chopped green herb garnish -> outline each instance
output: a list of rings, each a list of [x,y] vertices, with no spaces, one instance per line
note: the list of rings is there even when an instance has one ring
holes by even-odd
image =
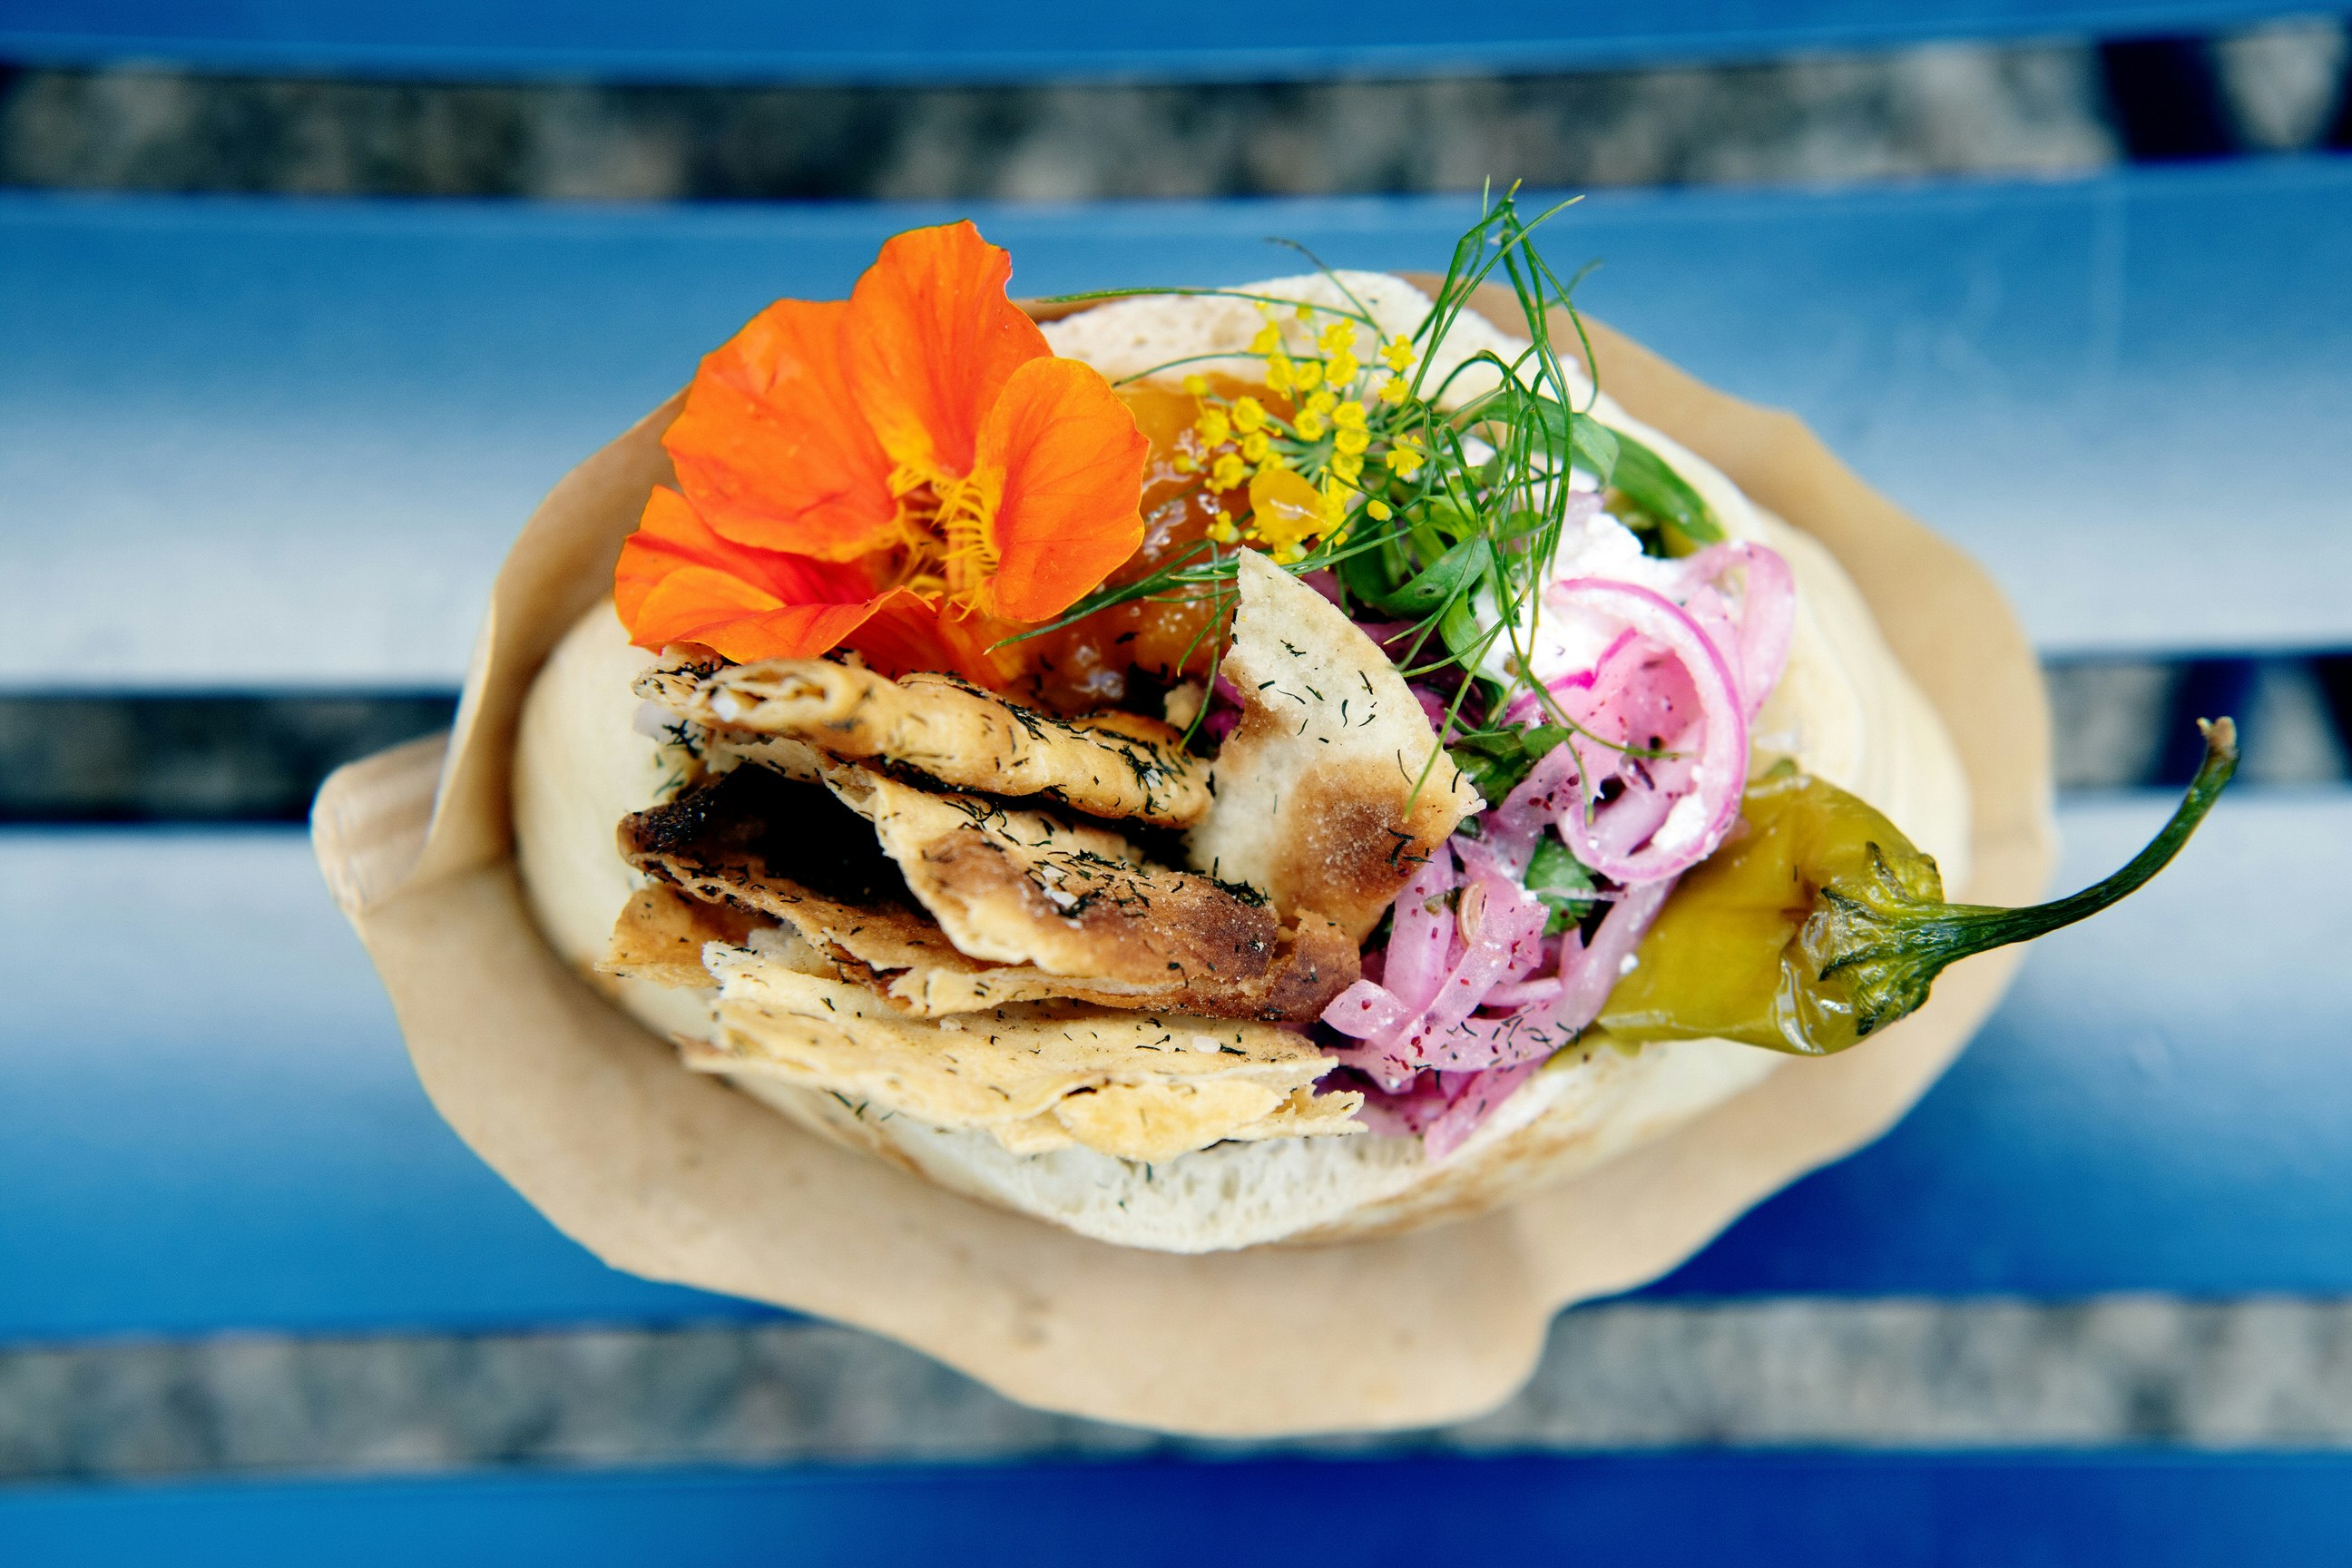
[[[1545,927],[1545,935],[1558,935],[1584,921],[1595,904],[1591,896],[1597,886],[1593,874],[1575,858],[1563,842],[1548,833],[1538,840],[1524,882],[1528,890],[1553,910]]]

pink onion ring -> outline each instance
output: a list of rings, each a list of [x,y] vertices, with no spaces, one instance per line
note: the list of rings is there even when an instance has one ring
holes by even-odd
[[[1450,847],[1439,845],[1408,883],[1392,906],[1391,934],[1386,951],[1382,984],[1404,1005],[1409,1016],[1426,1008],[1437,994],[1448,969],[1457,922],[1445,899],[1455,888],[1454,861]]]
[[[1564,607],[1588,608],[1624,622],[1674,667],[1652,658],[1628,668],[1637,649],[1621,646],[1597,674],[1590,715],[1578,717],[1574,701],[1565,704],[1582,727],[1611,746],[1574,734],[1565,744],[1575,749],[1586,773],[1584,805],[1556,819],[1562,838],[1583,864],[1605,877],[1631,885],[1677,875],[1713,852],[1736,819],[1746,776],[1748,736],[1740,688],[1721,652],[1685,611],[1654,592],[1628,584],[1583,577],[1555,584],[1547,595]],[[1703,822],[1696,830],[1661,844],[1657,837],[1683,802],[1658,799],[1657,763],[1680,763]],[[1669,681],[1676,669],[1686,679],[1698,710],[1685,716]],[[1616,811],[1633,820],[1625,826],[1601,833],[1599,817]],[[1631,753],[1648,749],[1654,738],[1679,756],[1643,758]],[[1605,783],[1613,776],[1625,785],[1616,799],[1597,805]],[[1657,733],[1678,721],[1677,733]]]
[[[1364,1042],[1335,1052],[1339,1061],[1367,1073],[1387,1089],[1400,1089],[1423,1068],[1437,1060],[1423,1050],[1423,1041],[1454,1029],[1475,1013],[1496,985],[1522,981],[1543,959],[1542,931],[1549,913],[1484,846],[1465,839],[1456,845],[1466,873],[1458,907],[1446,912],[1455,938],[1444,951],[1454,955],[1453,965],[1431,986],[1423,966],[1438,948],[1436,937],[1424,928],[1434,896],[1398,904],[1381,984],[1360,980],[1325,1009],[1322,1022]]]
[[[1632,954],[1662,908],[1672,883],[1662,882],[1630,890],[1605,915],[1588,949],[1563,944],[1559,993],[1552,1000],[1503,1018],[1469,1018],[1423,1040],[1421,1053],[1428,1066],[1456,1072],[1543,1059],[1568,1044],[1596,1018],[1621,974],[1624,960]]]
[[[1591,668],[1559,676],[1545,682],[1546,688],[1558,700],[1575,691],[1589,691],[1595,686],[1601,667],[1608,664],[1636,634],[1629,630],[1621,632],[1603,651]],[[1514,698],[1505,710],[1505,721],[1523,725],[1549,723],[1550,710],[1533,691],[1526,691]]]
[[[1736,663],[1745,717],[1751,722],[1781,678],[1793,633],[1795,605],[1794,577],[1785,559],[1768,547],[1742,540],[1708,547],[1683,562],[1693,581],[1717,585],[1732,568],[1744,565],[1747,574],[1737,618],[1736,642],[1723,648]]]
[[[1541,1068],[1544,1058],[1537,1058],[1506,1067],[1485,1069],[1470,1075],[1423,1133],[1424,1158],[1433,1162],[1444,1159],[1454,1152],[1527,1080]]]

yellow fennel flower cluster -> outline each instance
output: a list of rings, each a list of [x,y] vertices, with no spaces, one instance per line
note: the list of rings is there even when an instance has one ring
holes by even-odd
[[[1181,473],[1203,472],[1215,510],[1206,535],[1221,546],[1245,542],[1262,548],[1280,565],[1297,565],[1322,543],[1343,544],[1351,513],[1385,522],[1393,513],[1380,493],[1394,479],[1410,484],[1427,459],[1417,440],[1395,426],[1412,395],[1410,374],[1420,354],[1410,339],[1387,340],[1349,316],[1327,321],[1307,352],[1294,356],[1273,305],[1259,301],[1263,321],[1246,353],[1264,361],[1264,386],[1293,409],[1286,420],[1255,395],[1219,396],[1201,375],[1186,376],[1183,387],[1200,401],[1200,410],[1175,466]],[[1375,393],[1356,346],[1366,332],[1387,375]],[[1368,489],[1363,479],[1368,460],[1377,456],[1389,473]],[[1292,313],[1301,323],[1335,311],[1302,303]]]

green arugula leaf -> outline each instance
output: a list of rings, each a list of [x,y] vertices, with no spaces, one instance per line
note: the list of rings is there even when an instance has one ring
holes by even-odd
[[[1555,451],[1564,443],[1575,466],[1592,474],[1605,488],[1610,484],[1627,447],[1639,451],[1655,466],[1657,459],[1631,437],[1614,432],[1589,415],[1570,410],[1549,399],[1530,395],[1519,397],[1510,411],[1498,416],[1516,422],[1524,421],[1538,431]]]
[[[1559,839],[1546,832],[1538,841],[1524,883],[1530,892],[1553,909],[1543,934],[1558,935],[1581,921],[1591,911],[1596,883],[1591,871],[1581,864]]]
[[[1610,484],[1621,454],[1622,444],[1616,434],[1590,416],[1573,415],[1569,426],[1571,453],[1576,463],[1592,473],[1604,488]]]
[[[1577,465],[1594,474],[1603,487],[1615,489],[1625,507],[1654,524],[1672,529],[1693,545],[1717,542],[1725,537],[1719,521],[1707,502],[1655,452],[1633,437],[1609,429],[1589,416],[1574,413],[1549,400],[1529,397],[1519,404],[1526,416],[1534,419],[1554,444],[1566,440]]]
[[[1482,733],[1463,737],[1447,749],[1449,757],[1491,805],[1498,805],[1528,775],[1544,756],[1569,738],[1570,731],[1565,727],[1546,725],[1528,729]]]
[[[1621,433],[1616,463],[1610,485],[1631,509],[1695,546],[1718,542],[1726,537],[1719,521],[1707,502],[1647,446]]]
[[[1464,596],[1453,600],[1441,611],[1438,626],[1439,633],[1450,654],[1465,669],[1475,668],[1483,651],[1494,639],[1488,629],[1481,625],[1467,598]]]
[[[1336,563],[1336,571],[1350,599],[1372,607],[1380,607],[1392,591],[1393,577],[1382,560],[1391,551],[1384,547],[1364,550],[1343,557]]]
[[[1444,552],[1433,563],[1396,589],[1381,593],[1362,593],[1352,581],[1349,585],[1378,609],[1399,617],[1420,618],[1436,612],[1460,595],[1465,595],[1493,565],[1491,544],[1484,536],[1465,539]]]

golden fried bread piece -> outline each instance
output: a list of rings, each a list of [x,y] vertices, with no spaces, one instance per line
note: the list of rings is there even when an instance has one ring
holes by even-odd
[[[603,973],[678,987],[704,987],[717,984],[703,965],[705,944],[715,941],[737,947],[748,946],[753,932],[775,925],[769,917],[728,903],[708,902],[669,886],[656,883],[635,893],[616,922],[606,957],[595,966]]]
[[[1444,753],[1414,695],[1380,648],[1328,600],[1256,552],[1244,551],[1239,560],[1240,606],[1222,670],[1244,699],[1242,719],[1224,742],[1214,767],[1215,805],[1188,836],[1192,866],[1263,891],[1286,913],[1308,909],[1331,919],[1356,942],[1365,939],[1420,863],[1483,803]]]
[[[1120,712],[1071,721],[1036,712],[947,675],[916,674],[896,681],[865,669],[826,660],[772,660],[701,672],[688,689],[677,671],[658,671],[641,679],[638,690],[734,746],[759,736],[799,742],[835,757],[913,771],[950,788],[1013,797],[1039,797],[1095,816],[1182,827],[1198,820],[1210,805],[1207,763],[1184,752],[1178,731],[1151,719]]]
[[[1232,1137],[1273,1137],[1341,1131],[1361,1099],[1354,1094],[1315,1097],[1310,1087],[1332,1064],[1304,1037],[1260,1024],[1106,1009],[1072,1002],[1016,1005],[942,1020],[910,1020],[858,986],[803,975],[713,948],[720,985],[712,1041],[685,1045],[688,1065],[705,1071],[751,1075],[832,1093],[847,1104],[946,1128],[984,1128],[1013,1148],[1043,1149],[1060,1145],[1045,1119],[1058,1124],[1066,1140],[1135,1160],[1166,1159]]]
[[[826,784],[843,801],[873,822],[882,847],[899,866],[910,889],[963,954],[1169,993],[1170,1002],[1228,1016],[1310,1018],[1360,974],[1356,946],[1325,919],[1305,915],[1288,934],[1264,900],[1248,889],[1150,862],[1118,834],[966,795],[931,794],[864,768],[841,763],[827,769]]]
[[[1307,1021],[1358,975],[1356,947],[1327,921],[1308,918],[1286,930],[1244,900],[1198,877],[1141,863],[1135,850],[1102,829],[1029,827],[1029,835],[1090,858],[1084,866],[1038,865],[1027,894],[1006,881],[1013,851],[954,834],[971,816],[907,786],[835,763],[831,770],[867,798],[887,791],[899,805],[894,819],[933,896],[1009,940],[1031,936],[1065,960],[1095,965],[1074,974],[1030,960],[972,956],[960,950],[877,841],[874,826],[824,790],[785,779],[760,767],[741,767],[621,823],[620,852],[632,866],[698,899],[780,919],[826,957],[837,975],[871,986],[899,1009],[927,1016],[1051,997],[1077,997],[1108,1005]],[[1199,962],[1171,969],[1160,951],[1194,951],[1237,910],[1248,917],[1243,942],[1266,946],[1224,973]],[[1097,895],[1098,912],[1076,921],[1040,888],[1047,881],[1075,903],[1088,888],[1105,872],[1093,859],[1118,866],[1117,904]],[[1194,899],[1147,897],[1171,879]],[[928,837],[908,819],[931,816]],[[950,815],[943,821],[925,809],[935,803]]]

